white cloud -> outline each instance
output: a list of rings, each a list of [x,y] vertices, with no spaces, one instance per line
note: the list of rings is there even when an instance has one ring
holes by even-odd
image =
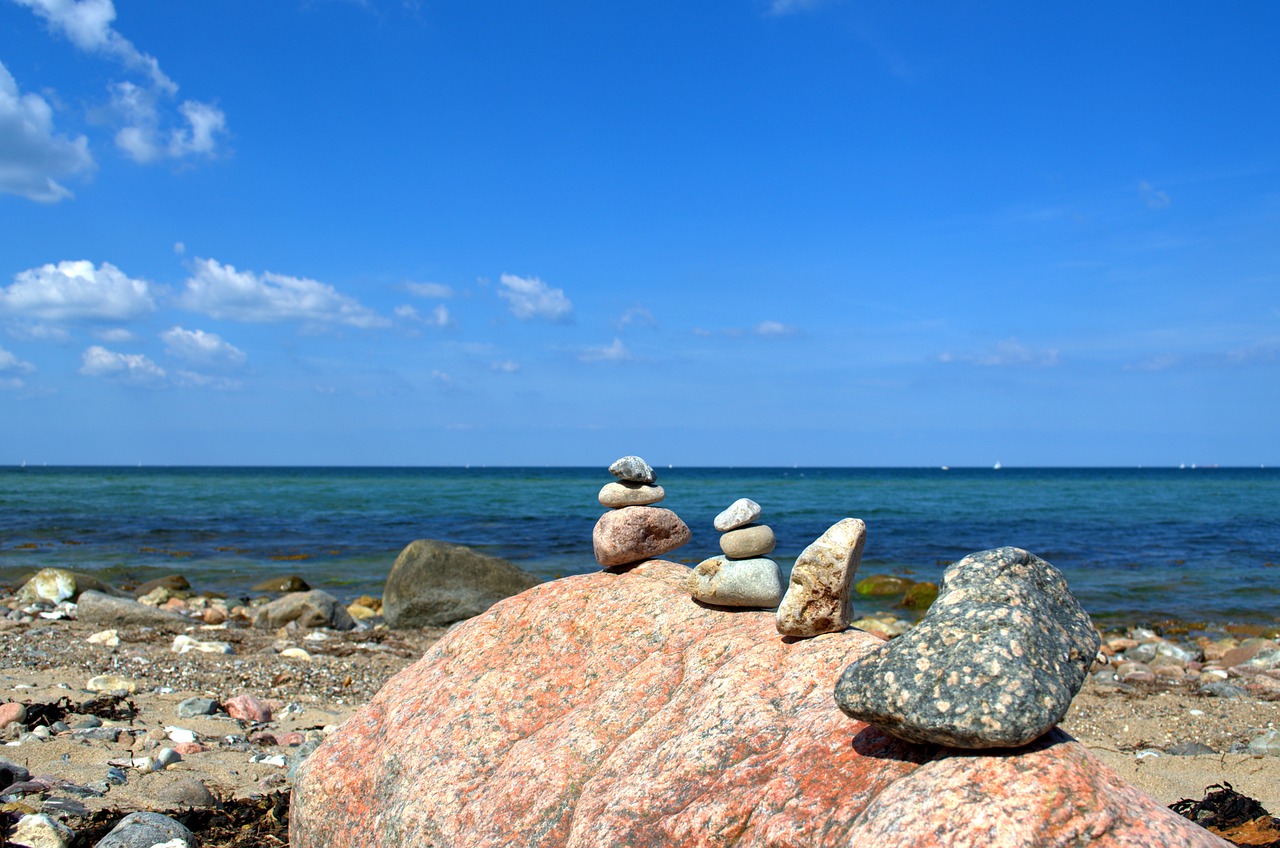
[[[105,262],[95,268],[92,262],[81,260],[49,264],[15,274],[13,285],[0,289],[0,312],[51,321],[100,320],[130,320],[154,311],[155,307],[148,282],[130,278],[112,265]]]
[[[621,339],[616,337],[609,346],[587,348],[579,354],[579,360],[584,362],[601,361],[609,361],[613,362],[626,361],[633,359],[632,355],[625,346]]]
[[[422,316],[417,309],[410,305],[403,305],[395,307],[394,314],[399,318],[440,328],[452,326],[454,322],[448,308],[441,304],[432,309],[429,317]]]
[[[1059,352],[1055,349],[1034,349],[1024,346],[1014,337],[996,344],[993,350],[979,353],[958,353],[944,352],[937,357],[939,361],[945,363],[965,363],[982,367],[1009,367],[1013,366],[1052,367],[1060,364]]]
[[[0,62],[0,192],[15,194],[34,201],[49,203],[72,197],[71,192],[58,181],[93,169],[94,163],[84,135],[74,139],[56,133],[53,127],[52,109],[47,101],[33,93],[21,94],[15,80],[4,65]]]
[[[512,313],[521,320],[528,320],[538,317],[561,323],[572,320],[572,304],[561,289],[553,289],[537,277],[527,278],[502,273],[500,280],[502,288],[498,292],[499,296],[508,301]]]
[[[232,391],[240,389],[243,385],[241,381],[230,378],[217,376],[211,376],[185,370],[179,370],[176,375],[178,384],[185,387],[209,388],[220,391]]]
[[[798,334],[798,329],[793,326],[784,324],[780,322],[771,320],[764,320],[752,328],[752,332],[756,335],[769,338],[775,338],[792,336]]]
[[[1152,209],[1160,209],[1169,207],[1171,204],[1171,200],[1168,194],[1164,191],[1158,190],[1149,182],[1144,180],[1139,185],[1138,189],[1140,196],[1145,204]]]
[[[126,81],[114,85],[112,93],[112,104],[123,126],[116,132],[116,145],[137,162],[146,164],[164,158],[178,159],[192,155],[211,156],[216,154],[218,136],[225,134],[227,129],[225,114],[215,106],[190,100],[182,102],[179,109],[185,122],[171,128],[164,128],[159,102],[162,93],[153,88],[145,88]]]
[[[25,387],[25,382],[19,378],[0,378],[0,390],[19,390]]]
[[[123,354],[112,351],[100,346],[92,346],[83,352],[80,373],[87,376],[104,377],[119,377],[129,382],[142,383],[153,383],[163,380],[166,375],[164,369],[142,354]]]
[[[63,327],[35,322],[22,322],[9,325],[6,332],[11,337],[25,341],[34,341],[64,343],[71,341],[71,334]]]
[[[0,373],[6,372],[11,373],[31,373],[36,370],[35,366],[29,362],[20,359],[14,354],[0,347]]]
[[[614,324],[620,330],[634,324],[641,326],[652,327],[656,325],[656,321],[650,310],[642,306],[633,306],[624,311],[624,312]]]
[[[15,0],[29,8],[80,50],[106,56],[119,62],[127,68],[142,72],[147,80],[141,85],[126,81],[111,86],[111,103],[120,127],[116,134],[116,144],[136,161],[144,163],[166,158],[177,159],[196,155],[215,156],[219,140],[227,131],[226,115],[216,106],[195,100],[185,100],[177,108],[178,115],[172,115],[166,104],[177,96],[178,85],[161,70],[158,60],[140,50],[112,26],[117,15],[112,0]]]
[[[129,330],[122,328],[108,328],[94,332],[94,336],[102,341],[114,343],[128,342],[134,340],[134,334]]]
[[[331,286],[314,280],[271,273],[242,272],[211,259],[197,259],[194,274],[188,280],[180,303],[184,308],[217,318],[256,323],[303,321],[319,325],[342,324],[362,328],[388,326],[389,321],[353,299],[339,293]]]
[[[422,283],[411,282],[406,284],[406,289],[411,293],[419,297],[428,298],[444,299],[451,298],[454,294],[453,289],[446,285],[428,282]]]
[[[519,363],[509,359],[491,363],[491,368],[496,371],[503,373],[515,373],[519,371],[520,367]]]
[[[433,381],[444,390],[448,392],[457,391],[458,388],[455,382],[448,373],[438,370],[432,370],[430,375]]]
[[[217,335],[200,330],[187,330],[180,326],[175,326],[161,334],[167,350],[171,355],[192,363],[208,366],[240,366],[246,361],[246,354]]]

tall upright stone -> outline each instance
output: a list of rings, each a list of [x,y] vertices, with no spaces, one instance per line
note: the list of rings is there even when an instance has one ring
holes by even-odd
[[[808,637],[844,630],[852,620],[851,596],[854,576],[860,563],[866,535],[866,525],[861,519],[845,518],[835,524],[803,551],[794,563],[787,591],[778,607],[776,619],[778,631],[785,636]]]

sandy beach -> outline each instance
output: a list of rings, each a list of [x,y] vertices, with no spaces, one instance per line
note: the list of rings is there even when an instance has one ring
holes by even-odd
[[[188,823],[207,845],[279,845],[287,843],[287,803],[293,767],[329,733],[372,696],[389,677],[421,656],[444,630],[270,630],[226,624],[168,628],[118,627],[118,644],[102,644],[101,629],[73,619],[0,622],[0,701],[25,705],[25,724],[7,726],[1,758],[27,769],[32,781],[45,783],[2,807],[10,825],[24,813],[42,811],[62,819],[90,846],[125,812],[158,810]],[[1184,798],[1199,799],[1207,786],[1228,782],[1273,812],[1280,810],[1280,759],[1240,752],[1259,734],[1280,724],[1280,701],[1207,697],[1188,681],[1116,686],[1089,679],[1061,726],[1108,766],[1167,805]],[[184,634],[197,640],[217,640],[230,646],[233,653],[174,652],[174,638]],[[271,714],[239,719],[227,715],[228,701],[246,694]],[[90,690],[91,679],[109,674],[136,691],[120,696]],[[183,715],[178,706],[203,697],[222,707],[207,715]],[[154,764],[163,749],[177,750],[179,759],[160,769]],[[1178,756],[1179,749],[1205,752]]]

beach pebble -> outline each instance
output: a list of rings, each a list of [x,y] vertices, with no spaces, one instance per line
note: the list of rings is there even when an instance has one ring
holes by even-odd
[[[159,609],[128,598],[117,597],[95,590],[87,590],[79,595],[76,615],[81,622],[104,627],[144,626],[149,627],[166,626],[177,627],[189,624],[189,619],[175,612]]]
[[[913,630],[849,665],[836,684],[836,702],[849,717],[868,722],[904,740],[966,748],[1012,747],[1027,744],[1047,732],[1062,718],[1085,679],[1101,639],[1057,568],[1024,550],[1007,547],[969,555],[944,571],[939,598]]]
[[[101,674],[93,677],[87,681],[85,688],[90,691],[99,692],[124,692],[130,694],[137,693],[139,686],[138,682],[115,674]]]
[[[355,621],[333,595],[321,590],[310,590],[302,592],[292,592],[258,608],[253,615],[253,626],[260,628],[275,629],[293,622],[299,627],[307,628],[326,627],[339,630],[350,630],[356,627]]]
[[[30,779],[30,772],[24,767],[0,758],[0,791],[13,784],[25,782]]]
[[[214,714],[218,708],[217,702],[212,699],[200,697],[193,697],[180,702],[175,709],[176,715],[181,718],[187,718]]]
[[[270,578],[251,587],[251,591],[280,593],[303,592],[309,591],[311,587],[304,579],[297,575],[289,574]]]
[[[740,498],[716,516],[713,522],[714,529],[721,532],[727,532],[742,527],[755,521],[762,515],[762,507],[756,502],[747,498]]]
[[[783,596],[783,584],[781,570],[776,562],[767,558],[729,559],[719,556],[706,559],[693,569],[688,579],[689,592],[694,599],[712,605],[766,609],[775,608]]]
[[[190,583],[183,575],[172,574],[149,580],[139,585],[132,590],[134,598],[139,598],[158,588],[163,588],[172,593],[189,591],[191,587]]]
[[[165,726],[165,732],[168,739],[176,743],[191,743],[196,741],[197,737],[194,731],[184,728],[176,726]]]
[[[722,534],[719,541],[722,552],[728,557],[736,559],[744,559],[765,556],[774,550],[776,543],[775,534],[770,526],[762,525],[748,525]]]
[[[1250,741],[1247,746],[1248,753],[1254,756],[1280,757],[1280,731],[1271,729]]]
[[[267,704],[248,694],[241,694],[225,700],[223,704],[223,708],[231,718],[243,721],[261,723],[270,722],[272,717],[272,710]]]
[[[1219,753],[1213,748],[1200,742],[1185,742],[1175,744],[1166,748],[1165,750],[1167,754],[1175,756],[1188,756],[1213,755]]]
[[[626,506],[640,506],[649,505],[662,501],[666,495],[662,486],[628,482],[612,482],[604,485],[598,495],[598,500],[601,505],[610,508],[618,508]]]
[[[4,727],[13,722],[21,723],[25,723],[27,715],[27,708],[23,704],[15,702],[7,702],[5,703],[0,703],[0,727]]]
[[[652,484],[656,482],[656,474],[653,468],[644,460],[638,456],[630,455],[618,459],[611,464],[608,469],[609,473],[622,481],[646,484]]]
[[[155,798],[169,808],[204,808],[216,806],[218,802],[216,797],[210,791],[204,782],[194,777],[185,777],[163,786],[155,791]]]
[[[1244,689],[1238,686],[1222,681],[1208,682],[1200,686],[1199,693],[1214,697],[1237,700],[1247,697]]]
[[[679,548],[690,540],[691,534],[686,524],[672,511],[660,507],[632,506],[603,513],[593,529],[593,548],[596,559],[604,567],[617,566],[653,558]]]
[[[851,590],[853,578],[860,563],[866,534],[866,525],[861,519],[845,518],[831,527],[820,537],[803,550],[793,566],[788,587],[777,611],[777,630],[785,636],[806,637],[844,630],[852,620]]]
[[[305,661],[311,661],[312,657],[306,650],[296,647],[289,647],[280,651],[279,655],[283,658],[300,660]]]
[[[1230,668],[1247,662],[1263,651],[1280,647],[1274,640],[1255,638],[1246,639],[1235,646],[1223,651],[1218,661],[1223,667]]]
[[[9,842],[16,845],[28,846],[28,848],[66,848],[75,837],[74,830],[43,813],[23,815],[9,836]]]
[[[186,827],[179,822],[167,816],[151,812],[134,812],[122,818],[110,832],[96,844],[95,848],[154,848],[160,844],[168,848],[195,848],[197,843],[195,835]]]
[[[107,629],[93,634],[86,638],[87,643],[108,647],[117,647],[120,643],[118,632],[116,629]]]
[[[873,634],[887,640],[901,635],[911,630],[913,626],[911,622],[893,618],[865,617],[851,622],[851,627]]]
[[[229,643],[213,641],[202,641],[185,634],[180,634],[175,637],[171,647],[172,651],[179,654],[184,654],[190,651],[215,654],[234,654],[234,649]]]

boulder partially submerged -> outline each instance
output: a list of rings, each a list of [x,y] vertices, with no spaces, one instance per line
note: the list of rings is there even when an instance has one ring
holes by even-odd
[[[537,578],[504,559],[487,555],[465,546],[430,540],[416,540],[404,548],[394,563],[385,585],[382,598],[383,612],[390,627],[397,628],[446,626],[482,613],[499,600],[521,592],[537,584]]]
[[[454,629],[341,727],[301,767],[292,799],[290,843],[295,848],[422,845],[449,846],[822,846],[1097,845],[1222,846],[1223,842],[1122,781],[1080,745],[1056,731],[1021,750],[979,753],[908,743],[842,714],[832,699],[833,683],[844,668],[882,643],[855,629],[797,641],[779,636],[772,611],[727,612],[695,604],[685,591],[689,568],[657,560],[546,583],[498,604]]]

